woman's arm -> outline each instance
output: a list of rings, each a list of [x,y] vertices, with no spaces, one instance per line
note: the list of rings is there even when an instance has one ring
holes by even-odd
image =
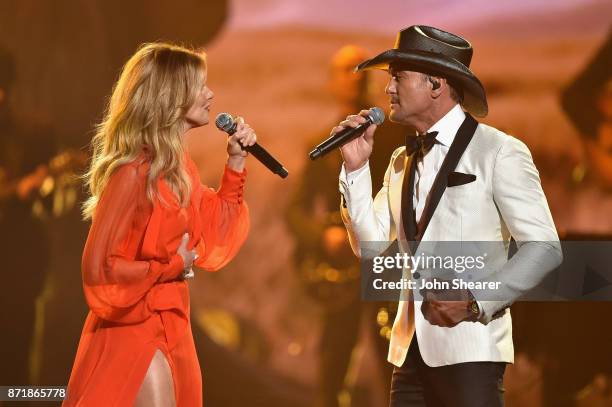
[[[153,260],[147,261],[136,260],[133,253],[127,252],[131,239],[138,238],[133,232],[133,221],[138,209],[138,203],[145,194],[145,177],[138,173],[139,167],[129,164],[122,166],[115,171],[105,189],[97,206],[84,250],[82,261],[82,273],[85,296],[90,309],[101,318],[115,322],[134,323],[143,321],[151,315],[150,298],[150,290],[157,282],[177,277],[183,271],[184,265],[182,257],[178,254],[174,254],[167,263]]]
[[[195,266],[211,271],[218,270],[226,264],[235,256],[247,237],[250,225],[249,212],[243,196],[244,185],[246,180],[246,168],[239,172],[232,169],[228,164],[225,169],[222,179],[221,186],[218,191],[202,186],[202,197],[200,205],[200,216],[202,224],[202,234],[200,244],[196,247],[198,258],[194,263]]]

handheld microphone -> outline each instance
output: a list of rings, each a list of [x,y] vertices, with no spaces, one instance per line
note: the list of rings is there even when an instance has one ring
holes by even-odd
[[[383,123],[385,118],[385,113],[380,107],[372,107],[366,117],[366,122],[354,128],[348,127],[333,135],[315,147],[315,149],[309,153],[310,160],[315,160],[323,156],[333,150],[360,136],[371,124],[379,125]]]
[[[254,145],[245,147],[239,142],[242,148],[250,153],[259,161],[271,171],[282,178],[286,178],[288,175],[288,171],[273,157],[262,147],[256,143]],[[237,127],[237,123],[233,116],[227,113],[221,113],[217,115],[215,123],[218,129],[228,133],[231,137],[236,131]]]

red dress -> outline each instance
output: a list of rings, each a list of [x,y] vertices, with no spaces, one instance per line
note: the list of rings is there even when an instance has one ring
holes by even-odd
[[[212,271],[222,268],[236,253],[246,238],[249,227],[248,208],[242,199],[246,170],[241,173],[225,168],[220,189],[216,192],[202,185],[195,165],[187,155],[186,166],[192,181],[192,193],[189,206],[182,209],[167,183],[160,179],[158,183],[159,192],[165,204],[156,199],[153,203],[146,196],[146,184],[149,165],[143,156],[136,161],[119,167],[112,175],[96,208],[82,258],[82,273],[84,293],[90,309],[83,329],[63,406],[132,406],[156,349],[164,353],[172,371],[177,407],[202,406],[202,378],[191,330],[188,282],[180,277],[184,269],[183,261],[177,250],[185,231],[190,235],[189,249],[195,247],[199,256],[195,263],[197,267]]]

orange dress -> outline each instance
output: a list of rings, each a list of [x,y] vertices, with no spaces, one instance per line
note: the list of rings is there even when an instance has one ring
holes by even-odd
[[[97,205],[82,258],[82,273],[84,293],[90,309],[84,325],[63,406],[132,406],[157,348],[164,353],[172,371],[177,407],[202,406],[202,384],[201,373],[191,330],[188,281],[181,278],[184,267],[182,257],[176,253],[185,232],[190,234],[189,250],[195,247],[199,257],[195,263],[197,267],[212,271],[222,268],[236,253],[246,238],[249,227],[248,208],[242,199],[246,170],[241,173],[225,168],[220,189],[215,191],[202,185],[195,165],[187,155],[186,166],[192,181],[192,193],[189,207],[182,208],[168,185],[161,178],[157,184],[163,203],[157,199],[153,203],[147,198],[146,184],[149,165],[144,155],[137,160],[121,166],[112,175]]]

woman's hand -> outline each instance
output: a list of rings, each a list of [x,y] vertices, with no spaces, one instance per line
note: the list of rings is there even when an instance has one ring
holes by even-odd
[[[243,171],[245,158],[248,154],[246,150],[243,150],[240,144],[243,146],[251,146],[255,144],[257,140],[255,132],[248,124],[244,123],[243,118],[239,117],[237,119],[237,128],[235,134],[228,136],[227,151],[229,156],[228,161],[228,166],[239,173]]]
[[[191,250],[187,248],[189,241],[189,233],[184,233],[181,243],[176,252],[182,257],[184,265],[184,270],[183,277],[188,278],[193,277],[193,270],[192,272],[193,263],[198,257],[195,249]]]

